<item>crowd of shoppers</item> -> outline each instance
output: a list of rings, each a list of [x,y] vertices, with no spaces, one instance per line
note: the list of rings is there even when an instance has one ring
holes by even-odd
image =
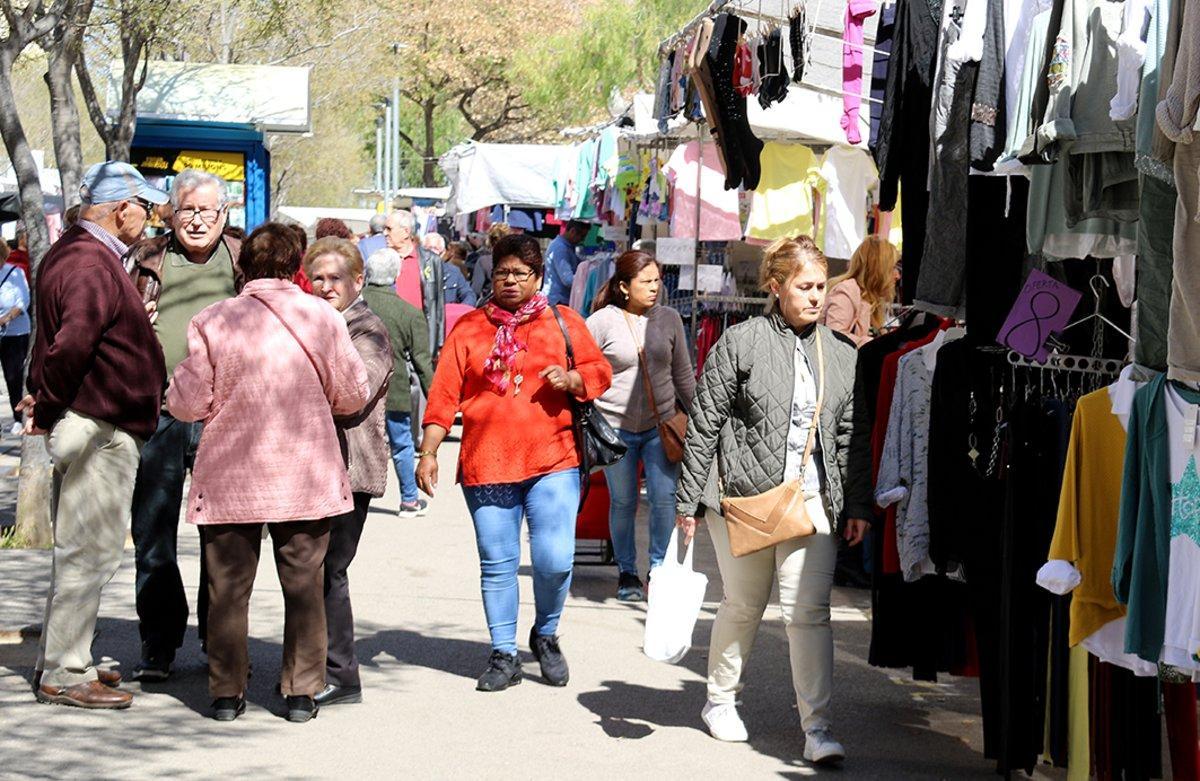
[[[712,349],[697,385],[682,317],[662,302],[662,268],[646,250],[624,252],[585,322],[563,299],[587,225],[571,223],[543,257],[538,239],[496,225],[477,254],[418,238],[409,212],[384,215],[359,242],[341,220],[321,220],[311,246],[302,231],[269,221],[245,237],[227,226],[227,189],[220,177],[184,170],[165,194],[128,164],[107,162],[88,169],[79,218],[43,259],[36,281],[37,334],[23,398],[19,360],[4,360],[5,378],[25,433],[45,435],[54,466],[54,557],[35,690],[38,700],[92,708],[126,708],[133,702],[116,673],[97,669],[90,652],[101,590],[120,564],[127,513],[132,513],[141,656],[133,676],[146,682],[167,680],[190,612],[176,557],[178,515],[188,471],[187,521],[199,527],[203,552],[197,618],[208,660],[214,718],[234,721],[245,709],[249,604],[263,540],[269,536],[285,603],[280,689],[290,721],[308,721],[324,706],[362,701],[349,576],[372,501],[385,493],[390,460],[401,486],[400,516],[421,517],[439,485],[438,451],[461,415],[461,446],[456,470],[474,526],[491,651],[476,687],[497,692],[522,682],[517,633],[522,526],[529,530],[535,615],[528,643],[547,684],[565,686],[571,675],[558,631],[572,576],[581,476],[577,406],[592,401],[628,449],[606,469],[619,601],[644,600],[676,525],[690,541],[699,522],[707,520],[724,591],[710,640],[704,724],[721,741],[748,739],[736,707],[743,671],[773,586],[779,587],[807,761],[838,762],[846,753],[832,733],[833,651],[829,604],[839,536],[857,546],[871,516],[869,434],[855,406],[855,347],[879,328],[894,290],[895,249],[870,239],[854,254],[848,274],[830,285],[827,261],[808,236],[780,240],[765,251],[760,280],[772,303],[768,313],[728,329]],[[815,532],[737,556],[722,503],[794,485]],[[0,356],[21,354],[29,333],[29,290],[21,267],[0,266]],[[643,581],[635,530],[642,480],[649,504],[648,582]],[[170,232],[139,242],[149,213],[170,201]],[[668,447],[665,421],[689,415],[682,453]],[[486,301],[446,326],[463,287]],[[429,399],[419,443],[412,433],[422,397]]]

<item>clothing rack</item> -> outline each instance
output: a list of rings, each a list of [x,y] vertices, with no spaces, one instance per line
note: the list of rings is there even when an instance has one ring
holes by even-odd
[[[1124,362],[1118,359],[1050,353],[1042,364],[1014,351],[1008,351],[1008,363],[1014,367],[1071,372],[1109,376],[1118,376],[1124,366]]]

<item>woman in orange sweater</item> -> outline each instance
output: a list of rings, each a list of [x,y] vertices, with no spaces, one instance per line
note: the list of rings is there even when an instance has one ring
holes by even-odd
[[[523,679],[516,644],[521,520],[528,518],[536,612],[529,643],[546,682],[562,687],[570,675],[555,634],[572,577],[575,526],[580,487],[579,461],[573,432],[570,396],[587,401],[598,397],[611,385],[611,367],[592,338],[582,318],[569,308],[558,309],[571,339],[577,366],[568,371],[565,338],[541,288],[544,264],[538,241],[526,235],[509,235],[494,246],[493,297],[487,305],[462,317],[444,343],[430,391],[417,473],[418,486],[432,497],[438,478],[437,451],[459,411],[464,415],[458,474],[475,526],[482,573],[482,595],[493,648],[489,663],[476,688],[482,691],[501,691]]]

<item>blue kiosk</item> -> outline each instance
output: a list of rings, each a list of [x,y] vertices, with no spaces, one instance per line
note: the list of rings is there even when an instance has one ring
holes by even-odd
[[[131,147],[131,162],[158,186],[169,188],[175,175],[187,168],[198,168],[222,176],[229,185],[229,224],[250,231],[269,218],[272,212],[270,185],[271,163],[266,134],[308,134],[311,130],[308,67],[229,65],[154,61],[148,64],[147,79],[137,98],[137,125]],[[120,88],[121,63],[115,63],[109,79],[110,105],[117,105],[112,90]]]

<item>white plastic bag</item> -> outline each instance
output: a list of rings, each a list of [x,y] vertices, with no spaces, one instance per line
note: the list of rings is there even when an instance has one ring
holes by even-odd
[[[682,660],[690,648],[694,628],[704,601],[708,580],[707,576],[693,570],[694,543],[688,546],[683,563],[678,560],[679,529],[673,530],[663,563],[652,570],[643,648],[646,655],[655,660],[675,664]]]

